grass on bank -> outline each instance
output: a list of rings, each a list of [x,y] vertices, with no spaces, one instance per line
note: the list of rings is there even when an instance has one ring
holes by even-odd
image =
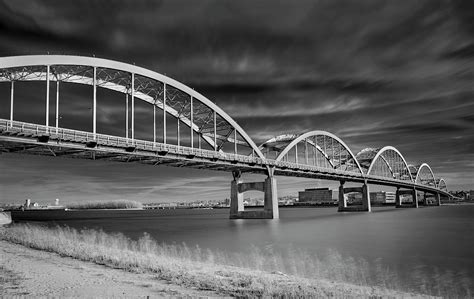
[[[141,208],[143,207],[141,203],[136,201],[128,200],[110,200],[108,201],[88,201],[76,203],[71,203],[66,205],[66,208],[71,209],[128,209]]]
[[[331,252],[322,257],[294,248],[284,254],[274,251],[272,247],[261,248],[253,247],[247,252],[231,254],[197,247],[190,248],[184,244],[180,245],[159,244],[146,233],[137,241],[132,240],[121,234],[108,234],[101,231],[88,229],[79,231],[68,227],[47,228],[39,225],[23,224],[16,224],[0,231],[0,239],[37,249],[49,251],[75,258],[129,271],[155,273],[157,277],[179,285],[206,290],[212,290],[224,295],[251,297],[260,296],[299,297],[305,296],[344,297],[376,296],[404,297],[408,295],[388,290],[395,289],[406,291],[421,291],[426,294],[447,297],[470,297],[468,281],[454,283],[454,277],[440,275],[434,282],[419,271],[414,273],[421,287],[411,288],[402,287],[396,275],[378,262],[371,266],[364,260],[342,257],[339,253]]]

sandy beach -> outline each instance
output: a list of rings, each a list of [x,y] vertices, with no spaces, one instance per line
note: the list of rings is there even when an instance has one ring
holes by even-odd
[[[89,298],[94,297],[99,298],[108,297],[139,298],[174,297],[223,297],[212,292],[195,290],[170,284],[165,281],[158,279],[153,275],[149,274],[132,273],[66,257],[53,253],[36,250],[0,240],[0,297],[26,296],[31,297],[54,297],[58,298],[71,297]]]

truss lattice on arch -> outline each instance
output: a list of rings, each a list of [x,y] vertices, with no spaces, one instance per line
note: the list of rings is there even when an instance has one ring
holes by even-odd
[[[266,141],[260,146],[261,150],[268,159],[274,159],[277,161],[282,161],[291,162],[315,166],[320,168],[333,169],[362,174],[361,168],[350,149],[343,141],[333,134],[323,131],[313,131],[301,134],[286,134],[277,136]]]
[[[258,148],[244,130],[228,115],[211,101],[199,93],[181,83],[163,75],[147,69],[128,64],[110,60],[88,57],[57,55],[33,55],[33,56],[0,57],[0,82],[31,81],[50,81],[82,84],[112,90],[149,103],[154,109],[158,108],[177,119],[179,124],[183,124],[192,130],[191,135],[195,134],[217,151],[236,151],[237,147],[243,146],[249,148],[251,152],[262,158],[264,158]]]

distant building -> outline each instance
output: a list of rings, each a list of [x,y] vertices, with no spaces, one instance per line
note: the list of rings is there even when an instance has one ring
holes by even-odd
[[[463,191],[462,196],[461,195],[462,199],[467,200],[469,199],[470,193],[469,191]]]
[[[263,205],[263,198],[252,198],[248,197],[250,198],[244,198],[244,206],[259,206]]]
[[[353,192],[349,193],[343,195],[346,197],[347,201],[348,204],[361,203],[362,201],[362,193],[358,192]]]
[[[401,196],[400,194],[400,199],[401,203],[413,203],[413,199],[412,195],[406,194],[402,194]]]
[[[310,203],[321,204],[325,203],[325,204],[334,202],[332,198],[332,192],[333,191],[328,188],[315,188],[311,189],[305,189],[305,191],[301,191],[300,190],[298,199],[299,198],[298,202],[301,203]]]
[[[226,206],[230,206],[230,199],[229,198],[225,198],[223,205]]]
[[[396,196],[395,192],[390,192],[380,191],[378,192],[371,192],[370,195],[370,200],[372,204],[380,204],[395,203],[395,196]]]
[[[25,208],[29,208],[31,204],[31,200],[30,199],[26,199],[24,206]]]
[[[396,201],[396,192],[385,192],[385,203],[395,203]]]
[[[371,204],[381,204],[385,203],[385,192],[384,192],[378,191],[380,192],[370,192],[370,198]]]
[[[280,206],[284,205],[286,206],[290,205],[294,205],[297,201],[297,197],[292,195],[286,195],[288,196],[279,197],[278,200]]]

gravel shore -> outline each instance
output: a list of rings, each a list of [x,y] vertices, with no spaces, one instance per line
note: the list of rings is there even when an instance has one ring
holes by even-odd
[[[190,289],[170,284],[150,274],[132,273],[66,257],[53,253],[31,249],[23,246],[3,241],[0,241],[0,297],[14,297],[18,296],[37,297],[53,297],[57,298],[74,297],[88,298],[119,297],[127,298],[134,297],[149,298],[164,297],[223,297],[213,292]]]

